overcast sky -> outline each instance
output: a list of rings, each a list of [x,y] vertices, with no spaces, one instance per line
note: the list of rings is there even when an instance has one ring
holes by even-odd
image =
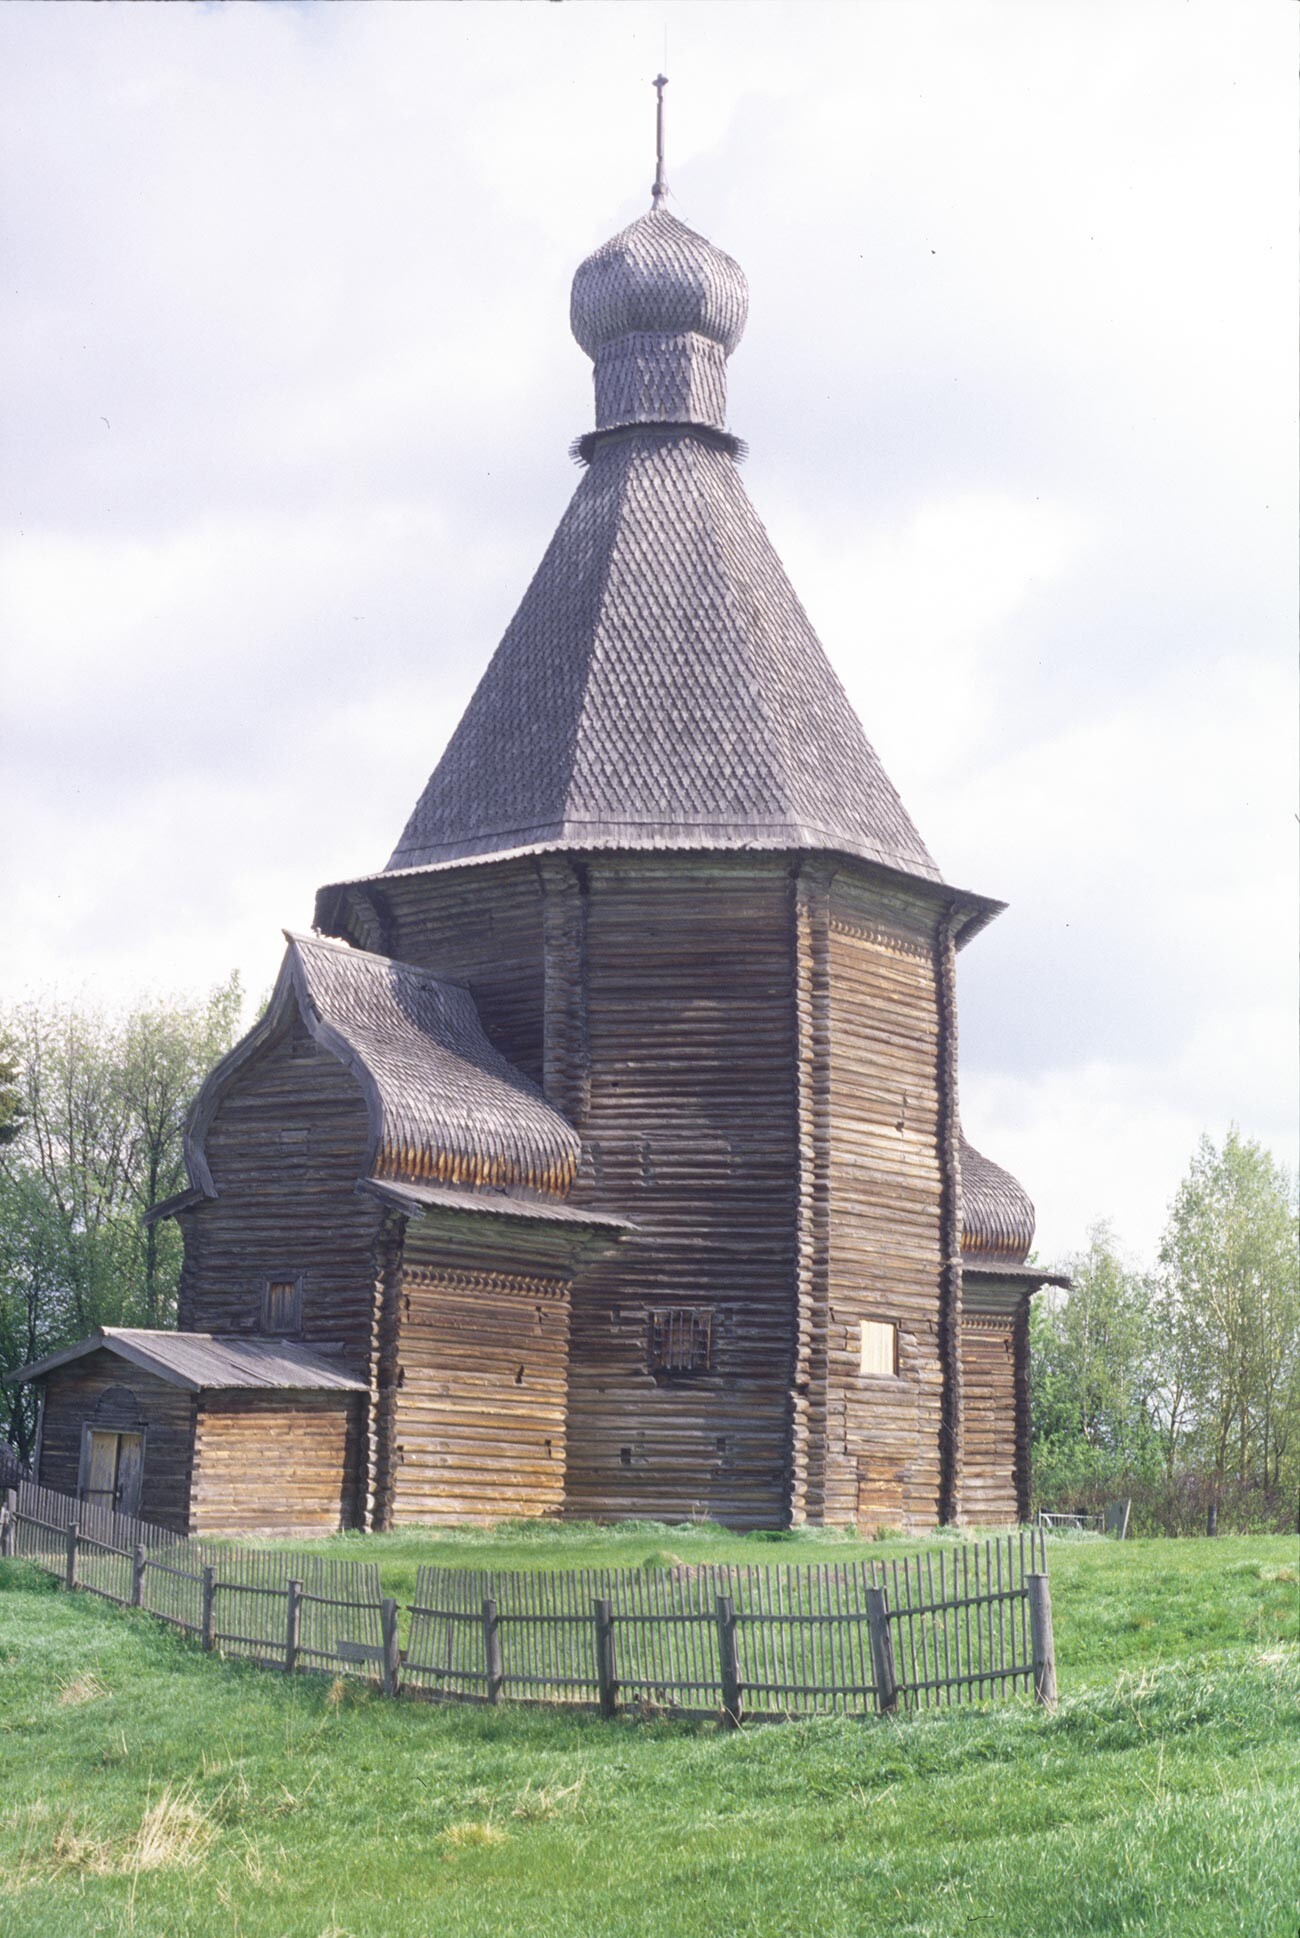
[[[4,176],[3,523],[5,916],[0,998],[202,989],[237,966],[255,993],[270,987],[285,926],[307,926],[316,884],[381,867],[577,484],[566,446],[591,422],[590,367],[567,333],[568,280],[581,257],[647,206],[653,163],[653,77],[667,49],[671,207],[740,260],[752,285],[749,330],[731,365],[731,424],[751,445],[745,481],[877,749],[947,878],[1011,904],[961,958],[962,1098],[967,1135],[1023,1179],[1038,1204],[1041,1253],[1058,1257],[1106,1215],[1138,1258],[1150,1255],[1197,1137],[1231,1122],[1296,1160],[1296,24],[1290,0],[654,4],[605,4],[0,6],[0,122]]]

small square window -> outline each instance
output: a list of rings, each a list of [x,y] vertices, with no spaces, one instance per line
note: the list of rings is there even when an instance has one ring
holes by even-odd
[[[302,1308],[301,1279],[279,1279],[266,1281],[263,1295],[262,1326],[266,1333],[293,1333],[300,1330]]]
[[[896,1377],[898,1370],[898,1329],[895,1323],[864,1319],[860,1324],[860,1375],[866,1377]]]
[[[649,1362],[651,1372],[676,1376],[708,1373],[712,1366],[712,1311],[708,1308],[663,1308],[652,1313],[650,1319]]]

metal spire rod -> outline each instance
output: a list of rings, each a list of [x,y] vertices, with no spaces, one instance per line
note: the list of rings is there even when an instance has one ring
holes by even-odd
[[[659,209],[665,201],[668,193],[665,175],[664,146],[664,90],[668,83],[665,75],[660,73],[653,82],[657,95],[656,122],[656,174],[652,189],[652,212]]]

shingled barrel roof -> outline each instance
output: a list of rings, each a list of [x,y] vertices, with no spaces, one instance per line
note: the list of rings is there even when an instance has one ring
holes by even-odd
[[[1023,1266],[1034,1238],[1035,1209],[1025,1189],[1010,1173],[982,1155],[962,1137],[961,1144],[962,1207],[962,1251],[965,1262],[975,1266]]]
[[[216,1195],[204,1150],[207,1128],[229,1083],[283,1027],[294,1004],[311,1035],[354,1074],[369,1107],[371,1135],[370,1172],[375,1177],[432,1180],[455,1186],[514,1186],[555,1195],[566,1194],[577,1168],[581,1142],[572,1127],[548,1104],[539,1089],[491,1045],[469,993],[421,968],[333,941],[289,933],[286,957],[268,1010],[260,1022],[210,1075],[199,1095],[187,1134],[186,1154],[192,1180],[207,1195]]]
[[[940,875],[867,739],[737,475],[734,439],[724,430],[725,360],[744,326],[745,278],[731,259],[661,210],[634,223],[579,267],[571,300],[575,333],[595,362],[598,430],[582,441],[589,465],[541,565],[388,863],[388,872],[553,848],[823,850],[853,855],[932,882]]]

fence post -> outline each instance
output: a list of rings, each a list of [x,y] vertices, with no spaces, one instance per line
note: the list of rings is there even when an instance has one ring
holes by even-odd
[[[148,1557],[144,1544],[138,1542],[133,1548],[130,1606],[138,1608],[144,1607],[144,1593],[145,1579]]]
[[[867,1618],[877,1709],[880,1713],[894,1713],[898,1706],[898,1690],[892,1634],[890,1628],[887,1590],[882,1586],[867,1586],[866,1591]]]
[[[595,1625],[596,1667],[599,1692],[600,1714],[606,1720],[613,1719],[617,1711],[618,1684],[616,1674],[612,1604],[608,1599],[594,1598],[593,1603]]]
[[[1049,1582],[1045,1573],[1028,1573],[1026,1579],[1030,1623],[1032,1664],[1035,1702],[1047,1707],[1055,1707],[1057,1700],[1057,1685]]]
[[[213,1565],[203,1566],[201,1580],[202,1601],[201,1610],[201,1648],[209,1653],[215,1649],[215,1569]]]
[[[718,1595],[715,1602],[715,1614],[718,1638],[723,1715],[725,1723],[732,1728],[739,1726],[741,1719],[741,1692],[736,1635],[736,1619],[733,1600],[730,1596]]]
[[[285,1655],[284,1666],[286,1673],[292,1673],[296,1668],[300,1644],[302,1581],[296,1578],[290,1578],[287,1585]]]
[[[10,1558],[14,1551],[14,1510],[11,1493],[0,1508],[0,1558]]]
[[[1207,1508],[1206,1523],[1206,1537],[1217,1537],[1218,1503],[1212,1500]]]
[[[398,1643],[398,1605],[395,1599],[385,1598],[380,1603],[382,1645],[383,1649],[381,1683],[383,1694],[394,1698],[398,1694],[400,1673],[400,1659]]]
[[[487,1596],[482,1603],[482,1628],[486,1677],[485,1687],[488,1703],[495,1705],[499,1703],[502,1681],[502,1662],[497,1601]]]
[[[65,1584],[68,1589],[74,1589],[77,1585],[77,1557],[79,1533],[79,1522],[75,1519],[68,1524],[66,1539]]]

